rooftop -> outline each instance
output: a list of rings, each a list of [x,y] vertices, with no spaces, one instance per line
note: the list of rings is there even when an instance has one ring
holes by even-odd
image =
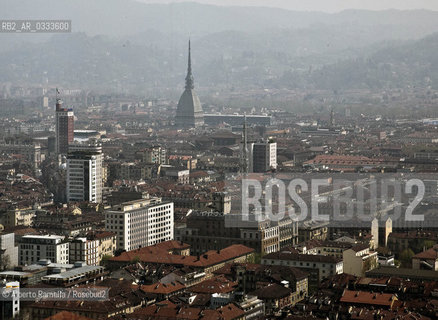
[[[49,280],[47,281],[54,280],[74,280],[75,278],[79,278],[83,276],[84,274],[92,272],[103,272],[105,268],[101,266],[90,266],[86,265],[88,266],[84,266],[77,268],[73,268],[67,271],[56,274],[47,275],[41,278],[44,280]]]
[[[198,267],[208,267],[223,262],[230,261],[236,258],[253,253],[254,249],[242,245],[236,244],[237,245],[232,245],[224,249],[218,251],[214,250],[209,251],[199,256],[185,256],[173,254],[170,254],[164,250],[158,250],[152,246],[122,253],[120,256],[111,258],[110,261],[128,263],[136,259],[137,259],[141,262],[162,264],[179,265]]]
[[[292,290],[281,285],[274,283],[256,290],[249,294],[256,296],[260,299],[277,299],[285,297],[291,294]]]
[[[354,291],[345,289],[340,301],[341,302],[345,303],[360,304],[375,305],[391,307],[393,303],[397,299],[394,294],[388,293],[377,293],[362,291]]]
[[[342,261],[342,259],[334,257],[335,256],[316,255],[310,254],[301,254],[289,252],[276,252],[265,255],[261,259],[282,260],[297,261],[312,262],[335,263],[343,262]]]

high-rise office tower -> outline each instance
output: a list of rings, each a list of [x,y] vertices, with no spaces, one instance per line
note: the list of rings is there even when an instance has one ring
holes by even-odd
[[[251,152],[251,164],[252,172],[262,173],[267,172],[272,170],[276,170],[277,166],[277,146],[276,142],[267,141],[265,142],[253,143],[250,148]]]
[[[62,154],[66,155],[68,151],[68,145],[74,142],[74,114],[72,109],[63,108],[61,99],[57,99],[56,104],[56,151],[58,155]]]
[[[194,90],[194,80],[192,72],[191,61],[191,46],[189,40],[188,70],[186,78],[185,90],[182,95],[180,99],[177,107],[176,122],[176,126],[180,128],[193,128],[201,126],[204,124],[203,111],[199,98]]]
[[[83,145],[79,144],[77,145],[70,145],[67,157],[67,201],[85,201],[93,203],[102,203],[102,167],[103,157],[101,144],[91,144]]]

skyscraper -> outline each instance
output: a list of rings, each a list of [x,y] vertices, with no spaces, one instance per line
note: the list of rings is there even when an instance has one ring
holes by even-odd
[[[272,170],[276,170],[277,166],[277,143],[270,141],[262,142],[252,144],[250,148],[251,152],[251,162],[252,172],[260,173],[267,172]]]
[[[103,158],[101,145],[95,144],[93,145],[70,145],[67,157],[67,201],[85,201],[93,203],[102,203],[102,166]]]
[[[56,151],[58,155],[62,154],[66,155],[68,151],[68,145],[74,142],[74,114],[72,109],[63,108],[61,100],[57,98],[56,105]]]
[[[194,90],[194,78],[192,74],[191,59],[191,45],[189,40],[188,68],[187,75],[185,81],[185,90],[182,95],[180,99],[177,107],[176,120],[176,126],[180,128],[193,128],[201,126],[204,124],[203,113],[202,107],[199,98]]]

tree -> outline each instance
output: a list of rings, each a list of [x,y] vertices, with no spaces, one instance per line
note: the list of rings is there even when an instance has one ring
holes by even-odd
[[[131,261],[131,263],[136,263],[140,262],[140,257],[139,256],[135,256]]]
[[[7,270],[10,266],[11,260],[10,261],[10,257],[7,253],[0,258],[0,270],[5,271],[3,270]]]
[[[247,261],[245,262],[250,263],[260,264],[261,262],[261,257],[262,257],[261,253],[255,253],[246,259]]]
[[[400,259],[402,266],[406,267],[410,267],[411,265],[412,258],[415,254],[413,250],[411,249],[406,249],[402,251],[400,255]]]
[[[101,259],[100,264],[102,266],[106,266],[106,265],[108,261],[111,257],[110,255],[103,255]]]
[[[365,272],[372,270],[376,268],[378,263],[377,260],[378,259],[373,259],[369,258],[371,259],[366,259],[364,262],[362,273],[365,274]]]
[[[422,245],[425,251],[426,250],[427,250],[433,247],[436,243],[435,241],[429,240],[424,240],[422,244]]]

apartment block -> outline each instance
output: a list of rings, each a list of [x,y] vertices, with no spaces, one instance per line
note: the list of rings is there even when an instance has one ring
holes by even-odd
[[[174,206],[172,202],[162,202],[161,198],[150,198],[131,201],[120,204],[105,212],[105,220],[106,230],[117,234],[116,242],[117,249],[132,250],[169,240],[173,240],[173,234],[174,224],[173,220],[174,210]]]

